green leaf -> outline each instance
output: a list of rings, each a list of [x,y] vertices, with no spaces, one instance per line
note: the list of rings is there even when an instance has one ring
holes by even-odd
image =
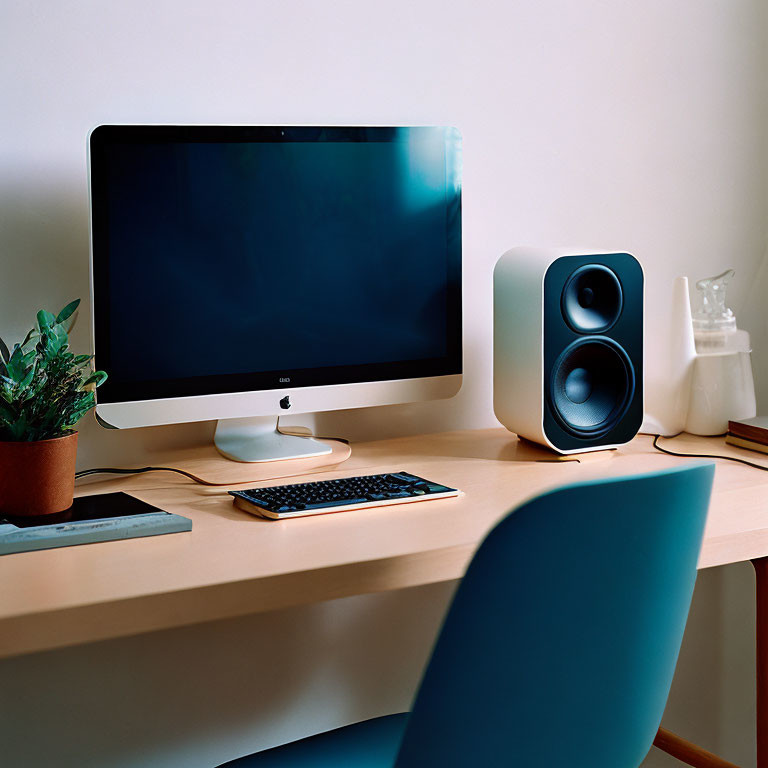
[[[0,356],[3,362],[7,363],[10,358],[10,352],[7,346],[4,341],[0,337]]]
[[[43,365],[47,364],[52,359],[55,357],[55,353],[53,349],[53,342],[50,329],[45,329],[40,335],[38,343],[36,346],[36,351],[38,354]]]
[[[19,390],[23,391],[27,389],[32,382],[33,377],[35,372],[34,367],[30,367],[23,379],[19,383]]]
[[[45,310],[40,310],[37,314],[37,319],[38,325],[41,331],[49,329],[56,323],[56,319],[53,314]]]
[[[21,346],[24,347],[34,338],[38,337],[38,333],[34,328],[29,330],[24,339],[21,343]]]
[[[92,384],[96,387],[100,386],[107,378],[106,372],[102,371],[96,371],[83,382],[82,387],[85,387]]]
[[[26,374],[27,366],[24,359],[24,354],[20,345],[16,344],[7,364],[7,370],[10,378],[16,383],[20,382]]]
[[[55,318],[55,322],[58,324],[62,323],[66,320],[72,315],[79,305],[81,300],[78,298],[65,306],[59,313]]]
[[[93,392],[86,392],[84,398],[78,400],[75,407],[72,412],[68,417],[68,422],[73,425],[91,410],[95,405],[95,397]]]
[[[12,440],[23,440],[26,438],[27,426],[27,417],[25,412],[22,412],[15,421],[9,424],[9,428]]]
[[[48,382],[48,378],[44,370],[31,384],[25,396],[24,401],[30,400],[36,397]]]
[[[17,384],[21,382],[27,374],[35,359],[35,351],[24,354],[22,348],[17,344],[7,366],[7,371],[11,379]]]
[[[55,355],[64,350],[68,345],[68,336],[65,328],[60,325],[55,325],[52,329],[53,338],[52,341],[52,349]]]

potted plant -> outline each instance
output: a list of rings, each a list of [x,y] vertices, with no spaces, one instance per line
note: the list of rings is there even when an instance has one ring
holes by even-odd
[[[11,351],[0,338],[0,513],[10,516],[52,514],[67,509],[73,502],[77,440],[76,423],[96,404],[94,391],[106,378],[106,372],[92,370],[90,354],[75,355],[69,349],[67,323],[80,303],[79,299],[70,303],[55,316],[44,310],[38,311],[36,326]]]

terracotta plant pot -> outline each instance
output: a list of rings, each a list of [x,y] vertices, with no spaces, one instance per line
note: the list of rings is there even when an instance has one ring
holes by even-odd
[[[77,432],[58,438],[32,442],[18,442],[0,441],[0,514],[11,516],[35,516],[57,513],[69,508],[73,502],[77,445]]]

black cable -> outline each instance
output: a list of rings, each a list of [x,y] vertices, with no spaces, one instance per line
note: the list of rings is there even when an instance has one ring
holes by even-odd
[[[115,468],[111,467],[95,468],[79,471],[75,473],[75,479],[79,479],[86,476],[97,474],[119,474],[124,475],[137,474],[158,471],[165,471],[178,473],[200,484],[209,486],[230,485],[234,483],[216,483],[208,481],[184,470],[178,468],[149,466],[140,468]]]
[[[249,482],[258,482],[269,478],[263,478],[259,480],[221,483],[208,481],[194,474],[178,468],[159,466],[149,466],[138,468],[117,468],[111,467],[93,468],[79,471],[75,473],[75,479],[97,474],[114,474],[127,475],[161,471],[174,472],[186,477],[201,485],[216,487],[239,485]],[[348,446],[350,441],[339,437],[317,437],[313,435],[305,435],[318,440],[330,440],[340,442]],[[278,416],[276,429],[280,432]],[[290,435],[294,433],[281,432],[281,434]],[[299,474],[310,474],[308,472]],[[273,479],[283,479],[279,477]],[[283,477],[291,477],[291,475]]]
[[[654,436],[653,447],[659,451],[666,454],[677,457],[692,458],[697,458],[720,459],[731,461],[743,464],[750,467],[765,471],[768,471],[768,466],[755,463],[747,460],[732,456],[711,454],[696,454],[677,452],[673,452],[658,445],[658,441],[662,436],[658,434]]]

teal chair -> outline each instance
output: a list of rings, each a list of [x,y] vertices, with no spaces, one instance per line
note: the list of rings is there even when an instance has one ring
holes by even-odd
[[[637,768],[648,753],[660,722],[669,691],[689,609],[714,472],[712,463],[689,465],[645,475],[572,484],[537,497],[511,512],[493,529],[477,551],[453,600],[410,713],[389,715],[317,735],[226,763],[227,768],[460,768],[507,766],[519,768]]]

